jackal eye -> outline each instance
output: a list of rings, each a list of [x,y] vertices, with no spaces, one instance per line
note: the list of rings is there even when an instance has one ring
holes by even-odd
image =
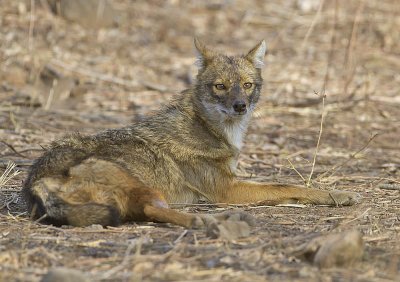
[[[225,90],[226,88],[224,84],[215,84],[214,87],[218,90]]]
[[[244,89],[250,89],[251,88],[253,84],[249,82],[247,82],[243,84]]]

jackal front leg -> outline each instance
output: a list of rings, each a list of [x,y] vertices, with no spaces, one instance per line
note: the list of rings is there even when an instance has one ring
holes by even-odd
[[[222,187],[216,192],[218,193],[216,201],[221,202],[234,204],[259,203],[274,205],[292,203],[331,205],[352,205],[361,202],[361,196],[357,193],[337,190],[327,191],[309,188],[305,188],[293,185],[275,184],[260,183],[248,181],[235,181],[228,187]]]
[[[255,225],[255,219],[249,214],[245,212],[235,210],[217,214],[193,214],[181,212],[173,209],[156,207],[152,205],[147,205],[144,210],[145,214],[151,219],[160,222],[170,223],[182,226],[186,228],[195,229],[205,229],[208,236],[215,238],[219,238],[231,240],[242,237],[248,236],[250,232],[250,227]]]

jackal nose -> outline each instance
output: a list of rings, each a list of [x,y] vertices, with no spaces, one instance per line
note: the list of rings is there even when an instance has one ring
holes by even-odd
[[[242,114],[246,113],[246,103],[242,101],[236,101],[238,102],[234,102],[233,107],[234,111],[237,113]]]

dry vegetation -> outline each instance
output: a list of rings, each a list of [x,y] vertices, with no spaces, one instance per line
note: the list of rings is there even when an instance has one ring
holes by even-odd
[[[59,9],[64,1],[15,1],[2,1],[0,8],[0,176],[11,160],[21,172],[0,187],[0,281],[37,281],[52,267],[63,266],[83,271],[94,281],[264,281],[274,280],[315,281],[391,281],[400,277],[400,224],[400,94],[400,6],[397,0],[304,1],[195,1],[163,0],[139,1],[116,0],[102,10],[105,14],[101,21],[93,20],[93,10],[78,9],[69,14],[62,10],[55,14],[43,4],[57,2]],[[269,44],[263,98],[249,132],[239,166],[241,174],[258,180],[303,183],[325,189],[345,189],[361,193],[365,201],[354,207],[293,206],[287,207],[242,207],[256,217],[258,223],[249,237],[231,242],[206,238],[204,233],[164,224],[142,223],[106,229],[45,226],[29,221],[19,191],[30,164],[50,141],[76,130],[87,133],[130,123],[157,108],[178,92],[188,87],[195,73],[192,40],[195,33],[216,49],[232,53],[245,51],[264,37]],[[292,255],[295,249],[320,235],[331,234],[357,228],[363,235],[365,250],[362,260],[351,267],[320,269]],[[191,211],[214,212],[231,208],[205,205],[179,207]],[[324,106],[321,98],[326,95]]]

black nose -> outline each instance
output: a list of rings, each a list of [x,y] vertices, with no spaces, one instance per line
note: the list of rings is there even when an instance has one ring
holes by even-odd
[[[233,108],[236,113],[243,114],[246,112],[246,103],[242,101],[236,101],[238,102],[234,102],[233,107]]]

